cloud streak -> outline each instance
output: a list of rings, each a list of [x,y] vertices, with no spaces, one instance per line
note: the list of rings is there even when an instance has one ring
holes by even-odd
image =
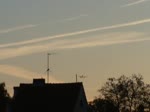
[[[38,26],[36,25],[28,24],[30,25],[19,26],[15,27],[2,30],[0,30],[0,34],[3,34],[16,31],[25,29],[30,28]]]
[[[52,43],[45,43],[36,45],[24,46],[17,48],[8,48],[0,49],[0,60],[17,57],[18,56],[30,55],[31,54],[37,53],[54,50],[62,50],[78,48],[83,48],[99,46],[107,46],[117,44],[133,43],[136,42],[149,41],[150,39],[146,34],[134,32],[126,33],[121,32],[123,33],[112,33],[108,34],[108,33],[104,35],[99,35],[91,37],[81,38],[72,39],[60,40],[55,41]]]
[[[38,26],[38,25],[29,24],[27,25],[19,26],[11,28],[0,30],[0,34],[3,34],[12,32],[26,29],[31,28]],[[81,14],[81,15],[69,18],[63,19],[65,20],[57,21],[56,23],[60,22],[71,21],[77,20],[83,17],[89,16],[85,14]]]
[[[38,76],[33,72],[32,72],[20,67],[9,65],[0,65],[0,69],[1,67],[0,72],[1,73],[12,76],[25,79],[30,80],[31,80],[36,77]],[[50,82],[63,82],[56,79],[51,76],[50,77]],[[46,76],[44,74],[41,76]]]
[[[122,6],[120,7],[126,7],[136,5],[150,0],[136,0],[136,1]]]
[[[77,20],[83,17],[87,17],[89,15],[85,14],[81,14],[81,15],[74,17],[69,18],[62,20],[62,22],[67,21],[72,21]]]
[[[79,41],[75,43],[71,43],[67,45],[62,46],[61,49],[66,49],[81,48],[93,47],[100,46],[106,46],[118,44],[132,43],[136,42],[149,41],[150,39],[150,38],[140,38],[142,37],[146,36],[145,35],[141,33],[142,34],[138,33],[133,33],[133,32],[131,33],[115,33],[103,35],[100,35],[100,37],[103,37],[103,39],[99,38],[99,35],[98,37],[90,38],[84,39],[84,41],[80,39],[81,40],[77,40]],[[111,38],[113,37],[118,37],[116,38]]]
[[[21,45],[30,44],[36,43],[44,41],[48,41],[48,40],[61,38],[66,37],[78,35],[83,34],[90,33],[98,31],[108,30],[113,29],[126,27],[133,26],[141,24],[148,23],[150,22],[150,19],[145,19],[143,20],[135,21],[121,24],[111,25],[113,26],[100,27],[91,29],[85,30],[74,32],[62,34],[52,36],[37,38],[38,39],[33,39],[24,41],[11,43],[6,44],[2,44],[1,43],[0,48],[9,47]]]

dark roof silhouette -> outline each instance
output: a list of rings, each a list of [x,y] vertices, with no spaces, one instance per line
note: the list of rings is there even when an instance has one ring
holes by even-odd
[[[42,112],[46,111],[49,112],[53,110],[55,111],[53,112],[61,112],[59,111],[66,112],[73,112],[74,107],[77,101],[79,95],[81,91],[82,88],[84,93],[84,91],[83,86],[81,82],[77,83],[45,83],[45,80],[43,79],[34,79],[33,82],[33,84],[20,84],[20,87],[14,87],[15,92],[14,95],[13,100],[14,98],[14,112]],[[84,94],[85,96],[85,93]]]

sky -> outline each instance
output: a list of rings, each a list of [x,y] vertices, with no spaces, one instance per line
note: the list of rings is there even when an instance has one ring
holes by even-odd
[[[0,82],[5,82],[7,90],[13,97],[13,87],[17,86],[21,83],[32,83],[33,78],[44,78],[47,82],[47,53],[52,53],[49,57],[50,74],[49,83],[67,83],[76,82],[76,74],[78,75],[77,81],[82,82],[85,90],[87,99],[91,100],[99,95],[98,91],[110,77],[118,77],[122,75],[130,76],[133,74],[141,74],[143,77],[145,82],[149,84],[150,74],[150,54],[149,50],[150,46],[150,12],[149,14],[150,6],[150,0],[0,0]],[[81,75],[87,76],[84,78],[80,78]]]

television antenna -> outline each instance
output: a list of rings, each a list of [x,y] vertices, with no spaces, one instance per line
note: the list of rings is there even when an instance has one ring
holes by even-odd
[[[47,83],[49,83],[49,79],[50,69],[50,56],[56,54],[54,53],[47,53],[47,71],[46,69],[47,73]]]
[[[83,75],[79,75],[79,78],[87,78],[87,76]],[[76,73],[76,82],[78,82],[78,75]]]

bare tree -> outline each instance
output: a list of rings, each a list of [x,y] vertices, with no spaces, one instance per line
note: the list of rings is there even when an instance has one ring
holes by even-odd
[[[123,75],[118,78],[109,78],[105,84],[99,91],[100,93],[105,99],[113,101],[118,108],[118,111],[123,112],[136,112],[138,111],[138,107],[141,105],[145,107],[149,107],[150,103],[150,85],[144,83],[143,78],[141,75],[135,75],[135,74],[130,77],[125,76]]]

